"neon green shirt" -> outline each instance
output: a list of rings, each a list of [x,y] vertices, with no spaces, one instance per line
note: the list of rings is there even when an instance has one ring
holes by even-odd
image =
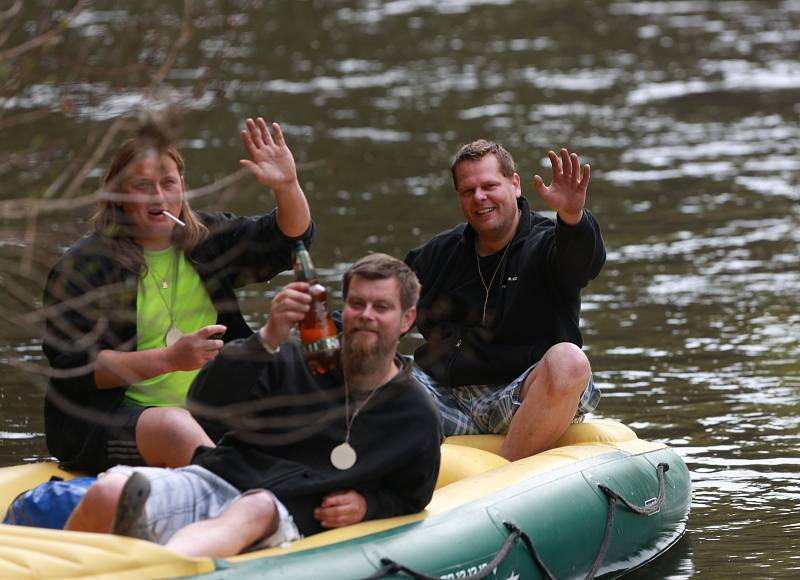
[[[139,280],[137,296],[137,350],[141,351],[166,347],[166,334],[173,326],[185,334],[217,322],[217,313],[200,278],[183,253],[169,248],[162,250],[144,252],[147,268],[147,274]],[[184,406],[187,392],[192,381],[200,369],[192,371],[180,371],[172,372],[133,384],[126,391],[125,403],[143,406]]]

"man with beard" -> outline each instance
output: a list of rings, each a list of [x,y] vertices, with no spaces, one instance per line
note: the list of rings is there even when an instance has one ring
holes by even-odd
[[[173,470],[144,467],[116,466],[98,479],[69,519],[66,529],[115,533],[153,540],[188,556],[223,557],[251,548],[277,546],[309,534],[366,520],[419,512],[429,503],[438,474],[442,436],[438,411],[421,385],[411,375],[410,364],[395,353],[400,338],[414,323],[419,287],[415,274],[401,261],[384,254],[372,254],[357,261],[343,276],[342,372],[314,375],[308,370],[300,342],[289,333],[310,308],[309,284],[291,282],[273,298],[269,319],[255,336],[227,344],[199,374],[190,391],[190,401],[197,408],[223,413],[232,427],[215,448],[199,447],[190,466]]]

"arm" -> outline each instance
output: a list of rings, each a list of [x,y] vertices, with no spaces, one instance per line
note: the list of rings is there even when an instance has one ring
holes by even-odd
[[[280,126],[276,123],[272,123],[272,129],[275,134],[274,141],[263,118],[259,117],[255,122],[249,117],[246,122],[246,129],[241,132],[242,140],[250,159],[243,159],[239,162],[250,171],[259,182],[273,190],[276,197],[279,229],[288,237],[299,237],[307,231],[311,222],[310,211],[304,194],[298,180],[295,163],[292,154],[285,142]]]
[[[186,401],[193,404],[192,411],[204,414],[203,405],[217,407],[246,400],[260,376],[266,362],[272,359],[274,351],[287,339],[294,324],[302,319],[309,308],[310,296],[307,292],[308,284],[304,282],[292,282],[281,290],[273,299],[268,320],[258,333],[247,339],[232,341],[223,348],[219,356],[210,364],[205,366],[192,383]]]
[[[224,342],[211,336],[225,332],[226,328],[222,325],[211,325],[202,328],[195,332],[183,336],[171,346],[151,350],[126,352],[107,349],[99,352],[95,363],[94,378],[97,389],[106,389],[124,386],[174,371],[189,371],[197,369],[216,357]]]
[[[605,262],[605,248],[599,226],[590,212],[584,210],[587,189],[590,177],[590,165],[584,164],[582,172],[577,154],[569,152],[562,148],[559,156],[552,151],[548,152],[553,172],[551,186],[545,186],[540,176],[536,175],[534,181],[537,192],[549,207],[557,212],[556,243],[556,250],[553,263],[562,280],[571,285],[582,287],[598,275]]]

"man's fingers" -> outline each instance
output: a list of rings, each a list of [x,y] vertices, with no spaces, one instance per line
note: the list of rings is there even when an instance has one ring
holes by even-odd
[[[580,165],[577,154],[573,153],[570,155],[571,175],[572,181],[576,184],[578,183],[580,176]]]
[[[198,335],[203,338],[206,339],[210,338],[213,334],[218,334],[222,335],[227,330],[226,326],[218,324],[214,324],[212,325],[206,326],[198,330]]]
[[[561,174],[561,163],[559,157],[554,153],[556,152],[552,151],[548,151],[548,157],[551,163],[554,179],[556,175]]]
[[[265,121],[262,117],[258,117],[257,122],[258,127],[260,131],[261,137],[265,145],[270,146],[274,144],[268,128]]]
[[[275,143],[280,147],[285,146],[285,140],[281,128],[277,122],[272,122],[272,128],[274,132],[275,136]]]
[[[241,138],[246,150],[247,150],[248,154],[252,157],[256,147],[253,141],[250,131],[246,129],[241,131]]]
[[[590,164],[584,164],[582,174],[580,182],[581,187],[585,189],[588,185],[590,177]]]
[[[560,151],[561,162],[562,166],[562,171],[565,178],[570,179],[572,174],[572,169],[571,162],[568,151],[564,147]]]

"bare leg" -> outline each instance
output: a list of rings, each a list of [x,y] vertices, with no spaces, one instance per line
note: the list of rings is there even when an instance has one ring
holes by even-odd
[[[187,410],[179,408],[153,407],[145,410],[140,416],[136,426],[136,439],[137,447],[147,466],[176,468],[188,465],[197,447],[201,445],[210,447],[214,447],[214,443]]]
[[[259,492],[244,496],[236,501],[216,518],[200,521],[189,525],[176,532],[167,543],[167,547],[181,554],[192,557],[222,557],[235,555],[262,538],[267,537],[275,532],[278,526],[278,512],[271,495],[265,492]]]
[[[120,495],[128,477],[117,473],[112,473],[104,476],[97,480],[87,491],[68,519],[65,526],[66,530],[106,533],[111,533],[115,514]]]
[[[508,433],[499,453],[508,460],[514,460],[529,456],[550,448],[566,430],[574,416],[582,393],[588,382],[590,374],[590,366],[587,358],[580,348],[571,343],[559,343],[549,349],[536,367],[527,378],[521,390],[521,404],[511,422]]]

